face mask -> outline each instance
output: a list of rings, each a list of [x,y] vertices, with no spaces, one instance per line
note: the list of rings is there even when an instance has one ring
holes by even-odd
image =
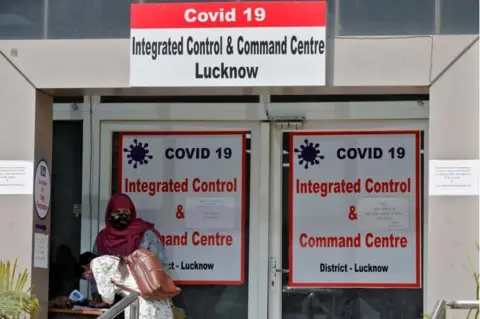
[[[109,217],[110,222],[114,228],[118,230],[122,230],[126,229],[129,225],[130,219],[130,215],[125,213],[121,213],[123,214],[114,215]]]

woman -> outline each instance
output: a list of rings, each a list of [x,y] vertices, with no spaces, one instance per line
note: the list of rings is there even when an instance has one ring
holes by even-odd
[[[152,223],[147,222],[137,217],[136,209],[129,195],[118,193],[112,196],[107,205],[105,215],[105,228],[97,235],[94,246],[92,250],[93,254],[101,256],[104,255],[127,256],[139,248],[147,249],[156,254],[157,258],[161,261],[165,269],[168,269],[168,263],[165,256],[164,246],[160,239],[160,235]],[[90,282],[92,290],[92,298],[98,299],[98,292],[94,282]],[[117,296],[116,301],[120,300],[122,296]]]
[[[93,253],[100,255],[112,255],[127,256],[139,248],[145,248],[156,254],[157,258],[165,265],[168,265],[165,257],[164,246],[160,239],[160,234],[155,229],[153,224],[138,218],[134,204],[128,195],[124,194],[115,194],[110,199],[107,205],[105,216],[105,227],[97,236],[93,249]]]
[[[98,257],[93,254],[85,253],[82,256],[87,257],[83,259],[82,266],[84,271],[82,277],[87,280],[95,282],[98,292],[101,295],[102,301],[92,301],[88,306],[96,308],[108,308],[114,303],[115,295],[121,292],[128,295],[128,291],[123,291],[116,286],[114,282],[135,291],[139,291],[139,288],[130,271],[123,257],[118,257],[107,255]],[[173,319],[173,314],[172,309],[168,300],[146,300],[139,296],[138,309],[139,319],[148,319],[152,318],[159,319]],[[130,318],[130,306],[125,311],[125,318]]]

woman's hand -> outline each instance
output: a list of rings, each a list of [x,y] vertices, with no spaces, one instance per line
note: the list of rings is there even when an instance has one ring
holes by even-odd
[[[73,302],[66,296],[58,296],[49,302],[49,307],[53,308],[68,309],[72,308],[73,306]]]
[[[88,307],[93,308],[108,308],[112,305],[103,301],[96,300],[92,300],[88,302]]]

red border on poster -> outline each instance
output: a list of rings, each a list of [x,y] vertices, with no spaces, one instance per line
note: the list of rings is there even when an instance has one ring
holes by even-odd
[[[119,191],[120,193],[122,190],[122,178],[123,156],[123,137],[137,135],[137,136],[148,135],[155,136],[180,135],[194,135],[198,136],[203,135],[207,136],[214,135],[238,135],[242,137],[242,167],[241,206],[241,269],[240,280],[236,281],[204,281],[196,280],[182,281],[180,280],[175,282],[180,285],[240,285],[244,284],[245,278],[245,250],[246,246],[245,239],[245,225],[246,215],[245,216],[246,203],[246,131],[139,131],[118,132],[120,140],[118,147],[118,180],[117,180]]]
[[[301,132],[303,131],[290,132],[289,162],[292,163],[294,158],[293,153],[294,146],[293,143],[293,137],[297,135],[321,135],[325,136],[346,135],[413,135],[415,138],[415,164],[415,185],[416,189],[415,197],[416,201],[415,206],[415,219],[416,223],[415,228],[416,233],[415,266],[416,271],[415,282],[409,283],[324,283],[320,282],[298,283],[294,282],[293,273],[293,262],[292,258],[293,254],[293,206],[294,196],[293,191],[294,168],[292,164],[290,171],[289,196],[289,267],[290,271],[289,280],[289,286],[293,287],[320,288],[421,288],[421,229],[420,186],[420,131],[414,130],[395,130],[391,131],[313,131]]]

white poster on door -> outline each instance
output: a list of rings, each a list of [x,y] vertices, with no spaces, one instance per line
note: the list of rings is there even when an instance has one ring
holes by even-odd
[[[420,131],[367,131],[363,132],[347,131],[343,132],[296,132],[290,133],[290,228],[289,285],[300,287],[365,288],[421,288],[420,169]]]
[[[159,231],[166,250],[170,273],[178,284],[202,284],[235,285],[243,284],[245,277],[245,175],[246,137],[245,132],[183,132],[121,132],[121,142],[119,148],[119,163],[120,167],[118,184],[121,192],[128,194],[134,202],[139,217],[155,224],[155,228]]]

